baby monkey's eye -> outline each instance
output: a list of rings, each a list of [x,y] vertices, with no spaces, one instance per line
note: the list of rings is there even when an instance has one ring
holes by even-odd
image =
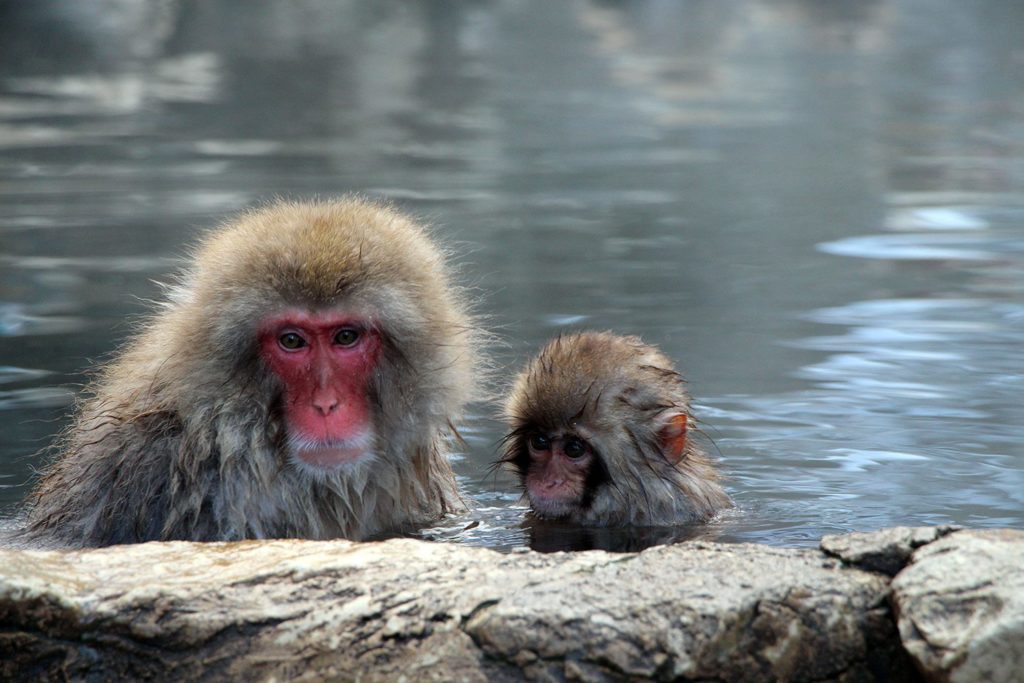
[[[529,443],[531,448],[538,451],[544,451],[549,449],[551,445],[551,441],[547,436],[540,434],[534,434],[530,436]]]
[[[570,437],[565,439],[563,446],[563,451],[567,457],[575,459],[584,455],[587,451],[587,443],[580,439],[574,437]]]

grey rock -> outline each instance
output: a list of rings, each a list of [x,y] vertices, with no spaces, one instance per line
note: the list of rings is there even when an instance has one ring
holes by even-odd
[[[351,680],[634,680],[868,680],[914,676],[899,643],[887,602],[888,578],[845,566],[814,550],[697,543],[654,548],[641,553],[503,554],[476,548],[407,540],[376,543],[285,541],[201,544],[158,543],[71,552],[0,550],[0,679],[65,678],[76,680],[138,679]]]
[[[939,526],[937,527],[895,527],[872,532],[858,532],[840,535],[829,535],[822,538],[820,546],[825,553],[841,560],[845,563],[865,570],[879,572],[893,577],[909,563],[914,550],[951,533],[958,528],[953,526]]]
[[[892,582],[893,598],[901,637],[906,649],[930,681],[976,682],[1024,681],[1024,530],[964,530],[948,536],[915,551],[912,563]]]

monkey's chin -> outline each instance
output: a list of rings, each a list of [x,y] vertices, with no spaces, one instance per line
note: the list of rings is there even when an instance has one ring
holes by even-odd
[[[575,500],[568,500],[557,498],[548,498],[541,496],[531,496],[528,497],[534,514],[538,517],[544,519],[569,519],[578,511],[579,507]]]
[[[291,439],[291,454],[297,465],[306,470],[328,472],[353,467],[365,460],[372,458],[372,437],[368,432],[352,438],[325,442],[299,439]]]
[[[323,447],[321,448],[299,450],[294,453],[295,457],[306,465],[328,469],[333,469],[355,463],[369,452],[364,448]]]

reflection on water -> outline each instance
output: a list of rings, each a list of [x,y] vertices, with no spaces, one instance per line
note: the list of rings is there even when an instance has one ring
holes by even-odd
[[[84,372],[118,346],[201,229],[246,206],[275,195],[314,196],[354,191],[387,197],[436,224],[482,301],[481,309],[508,345],[497,349],[498,365],[511,373],[551,335],[565,328],[614,328],[660,344],[684,369],[738,507],[709,526],[665,532],[592,531],[527,522],[511,477],[488,470],[501,434],[490,407],[476,406],[463,433],[470,448],[454,464],[477,508],[423,535],[496,548],[629,548],[692,537],[811,544],[823,533],[901,524],[950,523],[983,526],[1024,525],[1024,116],[1024,5],[996,0],[962,3],[952,0],[642,2],[292,2],[90,0],[0,5],[0,504],[20,501],[38,453],[59,431]]]
[[[962,235],[940,234],[907,234],[854,237],[819,245],[819,250],[830,254],[892,260],[983,261],[999,261],[1005,258],[1008,251],[1024,255],[1024,240],[1012,240],[994,241],[989,237],[969,233]]]

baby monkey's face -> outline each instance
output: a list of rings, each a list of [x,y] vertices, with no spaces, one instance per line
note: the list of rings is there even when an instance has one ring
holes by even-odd
[[[509,430],[500,462],[517,474],[536,517],[566,520],[592,526],[663,526],[707,519],[731,502],[719,485],[712,464],[690,438],[691,419],[684,381],[666,356],[638,338],[603,332],[581,332],[561,335],[547,343],[517,376],[502,411]]]
[[[569,431],[553,432],[535,431],[526,436],[526,450],[529,456],[528,466],[523,482],[532,508],[538,516],[546,518],[562,518],[571,517],[586,506],[592,487],[596,485],[592,476],[598,456],[587,439],[575,432]]]

